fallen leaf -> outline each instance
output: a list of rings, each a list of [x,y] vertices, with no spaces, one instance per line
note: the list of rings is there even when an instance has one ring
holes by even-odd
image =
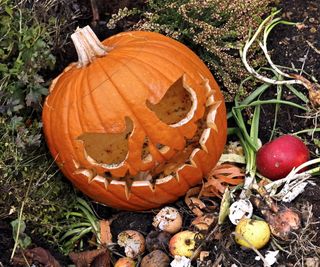
[[[101,245],[107,245],[111,243],[112,243],[112,236],[110,226],[110,222],[107,220],[101,220],[99,221],[100,231],[100,241]]]
[[[244,179],[244,172],[239,168],[231,164],[221,164],[212,169],[203,185],[200,196],[219,197],[221,198],[228,184],[229,185],[237,185],[243,183]]]
[[[194,187],[188,190],[185,196],[185,203],[194,214],[199,217],[203,215],[204,214],[202,210],[206,205],[200,200],[198,196],[201,191],[201,187],[199,185],[198,187]],[[198,197],[195,197],[196,196]]]
[[[35,247],[37,248],[28,249],[20,251],[13,259],[12,262],[14,266],[26,266],[27,262],[29,266],[31,266],[41,264],[42,266],[49,267],[61,267],[61,266],[57,260],[53,257],[49,251],[45,249],[40,247]]]
[[[89,251],[78,252],[80,253],[71,252],[69,255],[70,258],[75,265],[77,267],[91,267],[95,266],[96,267],[101,266],[106,267],[110,267],[110,257],[109,252],[105,249],[98,249]],[[97,260],[97,264],[103,262],[104,262],[104,265],[95,265]]]

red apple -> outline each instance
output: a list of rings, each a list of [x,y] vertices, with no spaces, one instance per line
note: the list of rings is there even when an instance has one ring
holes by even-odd
[[[307,147],[299,138],[289,135],[284,135],[264,145],[258,150],[256,159],[256,163],[257,169],[260,174],[272,180],[276,180],[284,177],[294,168],[309,160],[309,151]]]

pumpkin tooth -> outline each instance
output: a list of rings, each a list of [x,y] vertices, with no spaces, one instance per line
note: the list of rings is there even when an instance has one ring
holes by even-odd
[[[209,137],[210,136],[211,128],[206,128],[203,132],[201,136],[199,141],[200,145],[204,151],[208,153],[208,150],[205,144]]]
[[[199,153],[197,152],[201,150],[199,148],[195,148],[190,155],[189,159],[191,163],[192,166],[196,168],[198,167],[194,160],[195,155],[197,154],[195,153]]]
[[[90,183],[94,181],[97,182],[103,183],[107,180],[106,179],[105,177],[98,174],[99,175],[94,176],[92,180],[91,179]]]
[[[108,190],[108,187],[110,183],[109,182],[106,178],[104,181],[104,184],[105,190]]]
[[[80,174],[83,175],[88,178],[88,180],[89,184],[92,180],[94,176],[94,174],[92,170],[90,169],[88,169],[81,168],[77,169],[74,173],[76,174]]]
[[[213,129],[217,132],[218,132],[218,129],[216,124],[215,121],[216,116],[217,112],[218,109],[221,104],[221,101],[217,101],[211,106],[206,119],[207,126]]]
[[[155,190],[155,183],[150,180],[146,181],[135,181],[132,183],[132,187],[149,187],[152,192],[155,192],[156,188]]]
[[[77,161],[73,159],[72,161],[76,169],[79,169],[80,167],[80,163]]]
[[[125,186],[124,188],[126,199],[129,200],[131,195],[131,189],[132,183],[125,182]]]
[[[213,94],[211,95],[207,98],[206,105],[206,107],[208,107],[214,104],[215,102],[214,95]]]
[[[211,86],[210,88],[209,79],[202,76],[201,76],[203,80],[202,85],[204,86],[205,90],[206,97],[210,96],[213,92]]]
[[[167,182],[172,179],[177,177],[173,176],[174,175],[168,175],[159,179],[157,179],[155,184]]]

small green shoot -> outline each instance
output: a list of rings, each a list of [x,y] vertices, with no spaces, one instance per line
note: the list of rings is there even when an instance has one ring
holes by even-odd
[[[92,209],[86,201],[80,198],[77,198],[77,202],[74,208],[76,210],[66,213],[66,219],[71,223],[69,226],[69,230],[61,237],[59,241],[62,245],[61,249],[64,253],[68,253],[74,249],[77,244],[80,251],[82,248],[82,243],[83,238],[90,234],[95,236],[98,243],[100,239],[99,226],[99,221],[96,216]]]

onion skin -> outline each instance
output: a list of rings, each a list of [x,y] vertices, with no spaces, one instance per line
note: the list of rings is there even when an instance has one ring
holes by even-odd
[[[272,180],[276,180],[287,176],[294,167],[297,167],[303,163],[309,160],[310,156],[309,151],[307,147],[299,138],[289,135],[284,135],[264,145],[258,150],[256,158],[256,165],[258,170],[260,174]]]

